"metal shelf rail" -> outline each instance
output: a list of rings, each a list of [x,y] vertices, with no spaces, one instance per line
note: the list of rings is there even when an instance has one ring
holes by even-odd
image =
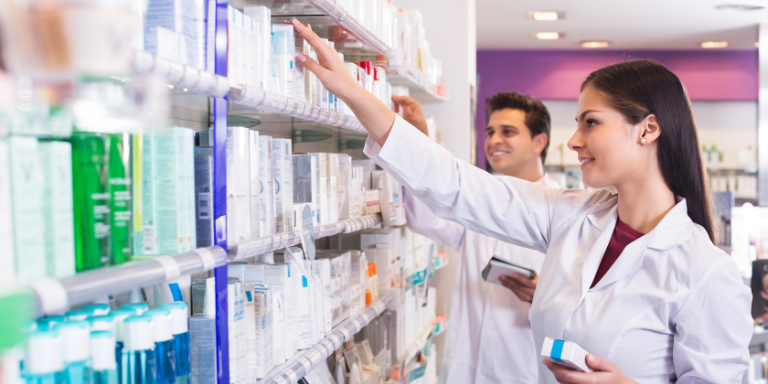
[[[356,117],[336,112],[277,94],[253,87],[230,84],[228,78],[162,58],[145,51],[137,50],[134,54],[132,69],[135,75],[153,74],[164,76],[171,86],[195,93],[217,98],[227,97],[228,101],[236,103],[240,105],[270,113],[288,116],[308,121],[342,128],[358,132],[366,132]]]
[[[343,7],[337,5],[335,0],[308,0],[306,1],[322,12],[326,14],[349,33],[362,43],[378,53],[384,56],[388,57],[392,54],[393,50],[373,33],[350,15],[347,12]]]
[[[327,337],[311,348],[300,352],[291,360],[276,368],[265,377],[257,382],[257,384],[291,384],[295,383],[325,361],[336,350],[386,309],[392,298],[387,294],[383,294],[379,299],[366,308],[364,312],[355,318],[347,320],[335,328]]]

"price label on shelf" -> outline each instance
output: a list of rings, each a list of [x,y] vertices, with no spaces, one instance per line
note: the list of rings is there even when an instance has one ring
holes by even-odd
[[[342,342],[349,340],[351,333],[346,327],[347,326],[343,326],[339,328],[339,330],[342,334],[343,335],[343,339]]]
[[[213,255],[209,249],[205,248],[200,248],[193,251],[200,256],[203,266],[203,271],[207,271],[211,270],[215,268],[215,259]]]
[[[47,279],[40,280],[31,284],[32,288],[36,293],[39,298],[41,310],[45,314],[63,314],[69,307],[67,291],[60,281],[52,278],[45,278]]]
[[[153,259],[159,262],[164,270],[165,274],[165,281],[176,280],[181,274],[180,268],[177,261],[173,257],[169,256],[158,256]]]
[[[301,357],[298,361],[304,368],[305,372],[304,371],[305,375],[311,372],[313,364],[312,363],[306,355]]]
[[[352,321],[352,322],[355,326],[356,331],[360,331],[361,330],[363,326],[361,322],[360,322],[358,318],[357,318]]]
[[[297,372],[295,372],[293,368],[289,368],[285,373],[288,377],[288,382],[291,383],[297,383],[299,378],[297,374]]]

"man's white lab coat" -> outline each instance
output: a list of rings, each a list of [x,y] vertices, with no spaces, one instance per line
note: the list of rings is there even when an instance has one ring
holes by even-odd
[[[528,316],[530,303],[521,301],[509,290],[499,285],[485,282],[480,275],[492,256],[538,271],[542,268],[544,253],[500,241],[477,232],[471,231],[454,222],[437,217],[429,208],[411,194],[407,192],[405,198],[409,229],[457,250],[459,254],[451,301],[444,354],[440,375],[440,384],[524,384],[535,383],[538,377],[537,368],[538,359]],[[545,175],[539,182],[546,187],[560,187]]]
[[[498,179],[454,157],[397,116],[384,148],[380,147],[369,137],[364,151],[439,216],[459,223],[471,230],[546,253],[529,316],[538,354],[546,336],[574,341],[588,352],[613,361],[630,377],[641,383],[741,383],[749,358],[748,346],[752,335],[752,320],[750,315],[751,293],[743,283],[733,259],[710,242],[705,230],[689,219],[685,199],[680,199],[653,230],[627,246],[608,272],[594,288],[590,287],[616,225],[618,197],[606,189],[592,191],[543,188],[540,184],[507,177]],[[556,383],[554,376],[539,363],[539,383]]]

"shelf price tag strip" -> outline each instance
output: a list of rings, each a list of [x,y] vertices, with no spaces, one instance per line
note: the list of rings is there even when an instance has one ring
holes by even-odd
[[[68,295],[66,290],[62,283],[59,280],[51,278],[46,278],[31,284],[32,288],[36,293],[39,298],[42,313],[47,314],[63,314],[69,307]]]
[[[180,268],[177,261],[173,257],[169,256],[159,256],[154,258],[154,260],[161,264],[165,274],[165,281],[175,280],[180,277],[181,273]]]

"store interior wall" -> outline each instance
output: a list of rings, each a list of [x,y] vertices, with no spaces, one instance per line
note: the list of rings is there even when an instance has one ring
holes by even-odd
[[[573,131],[573,117],[581,83],[589,73],[604,66],[631,59],[651,59],[666,65],[679,76],[694,103],[714,103],[715,111],[705,116],[706,108],[695,108],[697,123],[702,127],[710,127],[734,129],[756,129],[756,104],[758,97],[758,54],[756,50],[706,51],[597,51],[591,50],[571,51],[505,50],[486,50],[476,52],[479,79],[478,108],[476,123],[478,138],[478,165],[482,167],[486,164],[483,149],[486,118],[484,106],[486,100],[496,93],[513,91],[531,95],[551,102],[558,101],[574,102],[564,109],[563,122]],[[725,116],[738,116],[735,121],[723,120]],[[564,125],[553,124],[553,129],[558,129]],[[702,142],[708,139],[704,136]]]
[[[454,156],[465,161],[470,161],[471,154],[470,135],[472,118],[470,104],[470,89],[475,86],[476,72],[476,37],[475,0],[398,0],[397,5],[402,8],[413,8],[421,10],[425,28],[433,57],[443,60],[443,85],[449,89],[449,101],[422,105],[425,116],[434,116],[438,130],[438,138]],[[449,314],[458,257],[455,251],[447,247],[449,261],[448,265],[436,273],[432,284],[436,287],[438,292],[436,310],[438,314]],[[442,361],[445,342],[445,336],[440,336],[434,341],[438,350],[437,361]]]

